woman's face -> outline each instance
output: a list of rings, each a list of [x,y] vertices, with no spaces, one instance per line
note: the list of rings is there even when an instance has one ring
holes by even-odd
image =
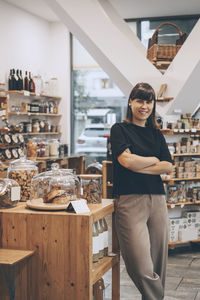
[[[145,100],[138,99],[134,99],[129,101],[129,105],[132,111],[133,119],[132,118],[132,123],[137,125],[139,126],[143,126],[144,128],[147,119],[148,119],[151,114],[153,110],[154,104],[154,100],[149,101]]]

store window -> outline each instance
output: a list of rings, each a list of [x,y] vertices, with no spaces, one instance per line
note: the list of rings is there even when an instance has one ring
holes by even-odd
[[[90,55],[82,46],[75,37],[72,37],[72,55],[73,59],[72,66],[72,97],[72,125],[73,131],[71,135],[72,137],[72,152],[76,154],[86,154],[86,166],[96,160],[100,162],[107,159],[107,137],[109,136],[111,127],[116,121],[120,122],[125,117],[126,105],[127,105],[125,97],[121,91],[109,77],[99,66],[95,60]]]
[[[110,129],[113,123],[122,121],[125,116],[127,102],[122,92],[109,77],[100,67],[97,63],[73,35],[72,37],[72,117],[71,152],[77,154],[86,154],[86,165],[96,160],[99,162],[106,159],[107,153],[107,136],[109,135]],[[188,16],[184,17],[165,18],[126,20],[132,31],[139,37],[147,49],[148,41],[159,24],[163,22],[171,22],[176,24],[180,28],[182,32],[189,34],[198,20],[199,16]],[[178,36],[177,30],[171,26],[166,26],[160,30],[158,38],[158,43],[169,43],[174,44]]]

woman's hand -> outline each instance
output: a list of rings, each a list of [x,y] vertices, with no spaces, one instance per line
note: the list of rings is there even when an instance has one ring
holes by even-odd
[[[172,163],[171,163],[167,161],[161,161],[153,165],[142,169],[135,172],[146,174],[158,175],[163,174],[170,174],[172,171],[172,167],[173,167]]]
[[[134,154],[131,154],[130,149],[126,149],[118,158],[118,162],[124,167],[135,172],[138,172],[143,169],[154,165],[160,162],[158,158],[154,157],[145,157]]]

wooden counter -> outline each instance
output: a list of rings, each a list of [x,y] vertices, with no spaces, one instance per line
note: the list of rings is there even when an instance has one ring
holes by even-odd
[[[118,254],[114,257],[105,257],[97,263],[92,264],[92,223],[100,219],[109,214],[113,214],[114,208],[112,200],[104,199],[102,204],[89,205],[90,213],[80,215],[63,211],[51,212],[53,211],[39,211],[27,209],[25,203],[19,203],[17,207],[9,209],[0,209],[0,247],[9,249],[28,250],[35,250],[35,255],[25,263],[20,265],[17,273],[21,275],[16,277],[15,283],[16,293],[16,300],[66,300],[93,300],[92,290],[93,284],[106,272],[112,267],[113,289],[112,295],[114,300],[119,300],[119,249],[115,233],[114,222],[112,231],[113,239],[113,251]],[[4,285],[0,284],[0,294],[3,300],[9,299],[8,291]]]

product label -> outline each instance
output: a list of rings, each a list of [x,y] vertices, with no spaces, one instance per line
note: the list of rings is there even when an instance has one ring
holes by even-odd
[[[93,254],[95,254],[99,253],[99,241],[98,236],[94,237],[93,238]]]
[[[30,92],[28,91],[24,91],[24,96],[30,96]]]
[[[18,200],[19,202],[20,198],[20,187],[12,187],[11,190],[11,201],[17,201]]]

